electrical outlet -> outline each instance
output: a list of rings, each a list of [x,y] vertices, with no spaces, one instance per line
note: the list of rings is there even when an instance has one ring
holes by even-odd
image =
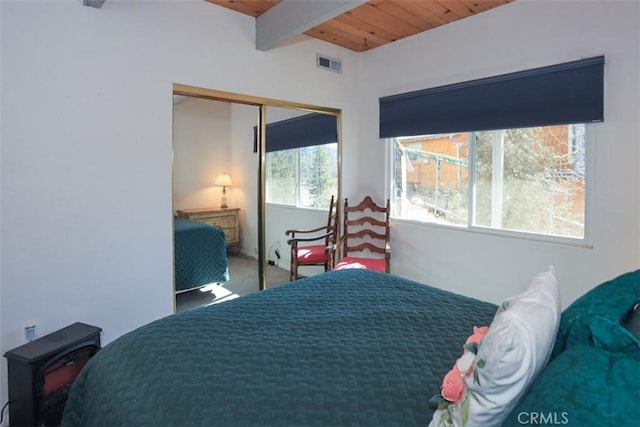
[[[36,325],[33,325],[25,327],[25,339],[30,342],[36,339],[37,337],[37,327]]]

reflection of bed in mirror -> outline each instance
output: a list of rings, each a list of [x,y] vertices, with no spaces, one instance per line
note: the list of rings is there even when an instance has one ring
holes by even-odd
[[[174,217],[174,250],[175,272],[175,289],[177,293],[195,289],[211,283],[224,282],[229,280],[227,257],[227,246],[224,232],[211,225],[182,218]]]

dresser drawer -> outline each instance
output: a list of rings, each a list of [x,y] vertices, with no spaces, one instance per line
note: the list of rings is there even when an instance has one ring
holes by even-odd
[[[224,232],[228,247],[236,247],[240,242],[239,209],[215,209],[199,208],[201,209],[180,210],[176,211],[178,216],[187,219],[209,224],[218,228]]]
[[[222,230],[225,234],[226,239],[229,241],[236,241],[235,225],[236,227],[236,220],[235,216],[231,216],[227,217],[208,217],[197,220],[211,225],[212,225]]]

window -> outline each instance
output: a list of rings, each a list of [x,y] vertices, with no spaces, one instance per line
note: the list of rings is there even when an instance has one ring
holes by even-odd
[[[270,203],[286,204],[299,207],[314,208],[328,208],[331,196],[337,194],[337,143],[326,144],[285,150],[274,151],[266,153],[266,201]]]
[[[546,240],[586,239],[586,174],[591,172],[589,157],[588,123],[604,122],[604,56],[599,56],[419,90],[380,98],[380,137],[391,142],[391,191],[393,217],[471,228],[480,228],[547,236]]]
[[[585,239],[585,124],[572,125],[559,125],[486,131],[390,138],[392,212],[394,217],[464,227],[477,227]]]

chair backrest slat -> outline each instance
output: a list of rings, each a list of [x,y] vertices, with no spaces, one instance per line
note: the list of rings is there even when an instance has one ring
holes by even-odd
[[[369,224],[373,226],[384,227],[386,227],[386,221],[381,220],[368,216],[363,216],[363,217],[353,220],[346,220],[348,221],[348,225],[358,225],[362,226],[368,223]]]
[[[349,238],[363,238],[367,236],[375,240],[385,240],[386,236],[386,234],[376,232],[370,229],[359,229],[359,230],[355,232],[351,232],[347,233]]]
[[[326,246],[336,243],[338,228],[338,200],[332,195],[331,197],[328,215],[327,228],[327,233],[333,232],[333,234],[327,237],[325,242]]]
[[[387,249],[390,243],[390,202],[388,198],[385,206],[377,205],[370,196],[366,196],[362,201],[355,206],[349,206],[348,199],[345,197],[343,216],[342,257],[355,256],[367,256],[375,254],[384,254],[386,261],[386,269],[389,273],[390,255]]]
[[[374,253],[377,253],[384,254],[385,252],[384,248],[382,248],[373,244],[369,242],[363,242],[356,245],[348,247],[348,251],[353,252],[362,252],[366,250],[368,250]]]

